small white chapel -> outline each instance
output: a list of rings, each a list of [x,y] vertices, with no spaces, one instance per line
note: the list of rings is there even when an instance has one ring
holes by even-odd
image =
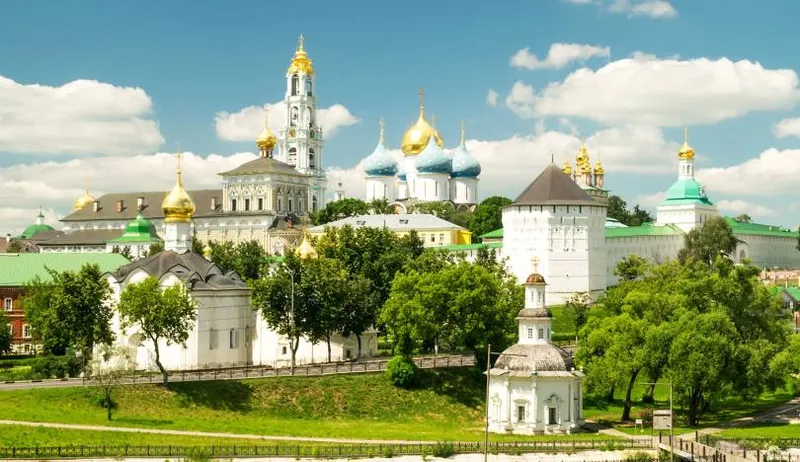
[[[552,314],[546,306],[545,297],[546,280],[535,270],[525,281],[525,303],[517,318],[519,322],[518,342],[503,352],[489,373],[489,430],[496,433],[531,434],[568,434],[578,429],[583,422],[582,395],[581,386],[583,373],[575,369],[572,359],[567,352],[551,343],[551,328]],[[537,263],[534,257],[534,269]]]

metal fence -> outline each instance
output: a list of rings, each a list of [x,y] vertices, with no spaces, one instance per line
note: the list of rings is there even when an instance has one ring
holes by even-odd
[[[405,455],[428,455],[444,457],[461,453],[484,453],[484,444],[480,442],[433,442],[432,443],[394,444],[275,444],[190,446],[168,445],[130,445],[120,446],[98,445],[24,447],[0,447],[0,458],[7,459],[91,458],[148,457],[283,457],[344,458],[367,457],[389,457]],[[502,453],[506,454],[570,452],[593,450],[652,449],[651,440],[583,439],[559,439],[550,441],[490,442],[487,451],[494,454]]]

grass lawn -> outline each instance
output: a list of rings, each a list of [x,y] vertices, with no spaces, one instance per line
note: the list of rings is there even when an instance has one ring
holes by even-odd
[[[800,425],[795,425],[780,423],[754,423],[738,427],[724,430],[724,431],[715,435],[716,436],[735,438],[775,438],[779,437],[786,438],[800,438]]]
[[[702,417],[699,428],[714,427],[724,422],[759,413],[778,406],[790,400],[793,396],[790,391],[780,389],[773,393],[766,393],[755,400],[744,400],[738,397],[732,397],[713,407],[712,411]],[[608,402],[598,399],[586,398],[584,404],[584,412],[585,418],[598,422],[605,421],[612,424],[621,431],[632,434],[641,434],[638,429],[634,429],[631,424],[621,424],[619,420],[622,414],[624,390],[616,390],[614,402]],[[660,384],[656,387],[655,396],[655,405],[642,403],[641,398],[646,391],[647,385],[637,384],[632,391],[634,401],[631,413],[631,419],[643,418],[650,409],[669,409],[669,390],[668,383]],[[692,433],[696,428],[685,427],[684,411],[679,403],[675,403],[676,423],[675,434]],[[650,434],[650,429],[645,428],[644,434]]]
[[[166,388],[156,385],[135,385],[120,387],[115,398],[118,408],[112,422],[107,422],[95,390],[80,388],[14,390],[0,392],[0,414],[4,419],[15,420],[138,427],[272,435],[446,441],[478,441],[483,439],[484,386],[482,373],[472,367],[421,371],[420,385],[411,391],[392,387],[383,374],[311,377],[289,377],[233,381],[175,383]],[[492,440],[531,439],[493,435]],[[605,435],[583,434],[578,438],[605,438]]]

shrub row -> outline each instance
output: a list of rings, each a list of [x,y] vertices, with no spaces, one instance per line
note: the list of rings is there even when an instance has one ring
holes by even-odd
[[[0,374],[0,377],[6,380],[39,380],[53,378],[58,378],[75,377],[79,375],[81,370],[81,362],[73,355],[68,355],[64,356],[49,356],[27,359],[24,364],[19,361],[14,361],[12,366],[3,367],[9,369],[18,366],[29,366],[30,370],[10,375],[8,374]]]

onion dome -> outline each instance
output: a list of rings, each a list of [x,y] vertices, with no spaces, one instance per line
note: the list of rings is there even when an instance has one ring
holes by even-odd
[[[417,158],[415,164],[417,170],[419,174],[449,174],[451,167],[451,160],[440,147],[437,141],[434,137],[430,137],[427,145]]]
[[[456,149],[451,162],[452,166],[451,171],[451,176],[454,178],[477,178],[481,172],[481,168],[480,164],[467,150],[465,144],[465,131],[463,121],[461,127],[461,143]]]
[[[45,231],[54,231],[54,228],[44,223],[44,217],[43,213],[40,208],[40,210],[35,223],[26,227],[23,232],[18,238],[21,239],[29,239],[36,235],[37,233]]]
[[[176,184],[173,188],[166,196],[162,203],[162,210],[165,216],[165,223],[180,222],[189,222],[191,219],[196,209],[194,203],[189,195],[183,187],[181,176],[181,161],[182,155],[179,151],[177,154],[178,163]]]
[[[563,164],[562,167],[562,172],[568,175],[572,175],[572,167],[568,159],[565,159]]]
[[[316,250],[311,243],[308,233],[304,233],[304,237],[301,243],[295,251],[298,256],[302,259],[314,259],[318,258],[318,254]]]
[[[95,199],[89,192],[88,188],[84,188],[84,194],[73,202],[73,211],[76,211],[82,209],[91,205],[94,203]]]
[[[576,158],[576,168],[584,164],[589,162],[589,154],[585,144],[585,139],[583,139]]]
[[[580,167],[581,173],[584,174],[591,174],[592,172],[592,168],[589,162],[587,161],[583,163],[582,163]]]
[[[406,156],[410,156],[418,154],[422,152],[428,144],[429,140],[433,138],[441,149],[444,145],[443,140],[438,132],[433,126],[426,121],[424,109],[424,91],[420,89],[420,110],[419,117],[416,123],[409,128],[405,133],[402,140],[401,149]]]
[[[264,154],[272,151],[277,143],[277,139],[273,132],[270,129],[268,124],[269,120],[269,107],[265,105],[264,110],[265,116],[264,125],[264,129],[256,140],[257,146],[263,157]]]
[[[599,158],[598,159],[595,164],[594,169],[594,174],[597,175],[604,175],[604,168]]]
[[[407,180],[407,173],[405,170],[404,166],[402,164],[398,166],[397,178],[402,182],[406,182]]]
[[[364,169],[367,175],[372,177],[395,176],[398,171],[398,165],[396,161],[384,146],[384,122],[382,118],[380,121],[380,130],[379,141],[375,149],[371,155],[364,159],[363,164]]]
[[[681,160],[686,160],[693,159],[695,155],[694,149],[689,145],[688,140],[688,127],[685,127],[684,132],[684,144],[678,152],[678,155]]]
[[[208,259],[207,260],[211,261],[212,257],[213,250],[209,243],[206,243],[202,250],[204,258]]]
[[[310,76],[314,74],[314,70],[312,62],[304,49],[304,37],[301,33],[298,44],[298,47],[287,71],[287,74],[291,74],[302,73]]]

